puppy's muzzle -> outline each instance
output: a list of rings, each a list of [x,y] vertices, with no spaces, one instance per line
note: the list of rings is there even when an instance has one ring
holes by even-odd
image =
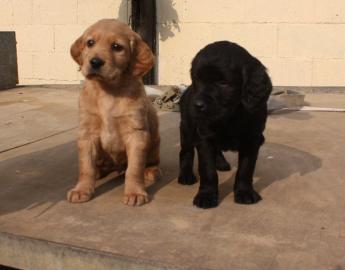
[[[105,61],[104,61],[98,57],[95,57],[91,59],[90,62],[90,66],[95,70],[99,70],[105,63]]]
[[[205,112],[206,110],[206,105],[204,101],[198,99],[194,101],[194,105],[197,110],[201,112]]]

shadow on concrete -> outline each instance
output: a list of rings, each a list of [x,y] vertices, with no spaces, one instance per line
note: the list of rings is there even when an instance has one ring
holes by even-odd
[[[0,215],[25,209],[31,209],[50,202],[50,206],[43,211],[40,215],[52,208],[56,203],[66,200],[66,192],[75,185],[78,177],[78,161],[77,146],[75,141],[73,141],[51,148],[19,156],[0,162],[0,170],[1,174],[0,183]],[[153,195],[176,178],[176,173],[178,169],[179,131],[176,124],[179,119],[179,114],[164,114],[160,116],[161,128],[161,170],[164,171],[162,180],[148,188],[148,192]],[[94,198],[124,184],[124,175],[111,174],[104,179],[97,181],[97,186]]]
[[[0,265],[0,269],[3,270],[21,270],[17,268],[7,267],[9,266]]]
[[[180,140],[179,129],[180,113],[169,113],[161,116],[160,119],[160,133],[161,137],[160,154],[161,161],[160,164],[160,168],[162,172],[162,179],[159,181],[148,187],[147,191],[152,196],[165,186],[171,182],[177,179],[179,166],[179,156],[180,146],[179,144]]]
[[[52,148],[20,156],[0,162],[1,177],[0,186],[0,215],[24,209],[30,209],[47,202],[49,202],[53,205],[58,202],[65,199],[67,190],[72,187],[76,180],[78,170],[76,144],[75,142],[70,142]]]
[[[1,179],[0,184],[0,215],[25,209],[30,209],[46,203],[52,204],[44,212],[60,201],[66,200],[66,192],[76,184],[78,172],[77,150],[76,142],[70,142],[52,148],[20,156],[0,162]],[[276,181],[284,180],[291,175],[297,173],[303,175],[319,169],[322,163],[321,159],[309,153],[284,145],[272,143],[266,143],[261,149],[255,175],[258,179],[254,185],[259,192]],[[162,179],[148,188],[149,195],[153,196],[172,181],[176,181],[178,172],[179,134],[178,123],[180,114],[174,113],[160,115],[161,131],[161,169],[163,173]],[[237,164],[237,153],[227,152],[226,156],[233,166],[232,176],[220,185],[220,199],[222,200],[231,193]],[[101,180],[98,184],[95,195],[97,197],[124,184],[124,175],[116,176],[110,175],[109,180]]]
[[[322,161],[319,157],[292,147],[280,144],[266,142],[261,148],[255,172],[254,177],[259,179],[254,184],[255,189],[259,192],[275,182],[283,180],[294,174],[304,175],[317,170],[322,167]],[[233,191],[233,186],[235,179],[236,168],[233,168],[233,174],[229,179],[220,184],[220,202]],[[226,157],[233,164],[231,165],[237,164],[236,157],[237,159],[237,153],[231,153],[233,154],[226,153]]]

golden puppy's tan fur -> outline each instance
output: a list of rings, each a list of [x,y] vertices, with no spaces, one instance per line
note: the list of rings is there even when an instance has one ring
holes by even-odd
[[[150,200],[145,190],[144,180],[155,181],[159,175],[159,144],[158,121],[156,113],[145,93],[141,77],[152,68],[154,61],[152,52],[142,39],[125,24],[113,19],[105,19],[96,23],[87,29],[82,36],[75,41],[71,48],[71,54],[73,58],[80,66],[81,71],[86,79],[79,101],[79,129],[78,140],[79,162],[79,177],[77,185],[69,191],[67,197],[70,202],[76,203],[90,200],[95,190],[95,180],[114,170],[120,171],[126,169],[124,203],[130,205],[142,205]],[[101,62],[94,66],[92,61]]]

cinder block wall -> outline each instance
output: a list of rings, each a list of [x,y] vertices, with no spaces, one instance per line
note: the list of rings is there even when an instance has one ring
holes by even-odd
[[[102,0],[98,1],[92,0],[0,0],[0,31],[15,31],[17,40],[19,79],[19,84],[51,84],[60,83],[64,84],[73,83],[78,83],[82,77],[77,71],[77,67],[69,55],[69,48],[72,43],[89,25],[102,18],[119,18],[127,22],[127,0]]]
[[[345,86],[345,0],[339,0],[211,0],[161,0],[159,12],[159,27],[160,31],[159,52],[159,83],[166,84],[189,82],[189,72],[191,59],[199,49],[208,43],[219,40],[230,40],[245,46],[251,53],[260,58],[269,70],[275,85],[288,86]]]
[[[189,83],[190,62],[197,51],[212,41],[229,39],[244,46],[252,53],[261,59],[268,68],[275,85],[312,86],[345,86],[345,0],[339,0],[180,0],[157,0],[158,9],[159,53],[158,83],[166,84]],[[69,47],[73,40],[90,24],[103,17],[115,17],[127,21],[128,17],[127,10],[128,0],[0,0],[0,31],[16,30],[17,39],[19,78],[20,84],[78,83],[81,77],[78,75],[77,68],[69,56]]]

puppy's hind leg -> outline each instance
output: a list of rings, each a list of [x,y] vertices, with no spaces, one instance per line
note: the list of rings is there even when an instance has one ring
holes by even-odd
[[[186,124],[182,121],[181,120],[180,129],[180,138],[181,148],[179,156],[180,168],[178,179],[178,183],[184,185],[191,185],[197,182],[196,176],[194,175],[193,170],[194,152],[193,133],[192,135],[193,130],[190,128],[188,129]]]
[[[156,134],[156,138],[153,142],[151,146],[151,149],[148,154],[146,167],[144,173],[145,188],[160,180],[161,174],[161,170],[159,169],[159,165],[160,157],[159,159],[160,149],[160,138],[158,134]]]
[[[218,150],[216,157],[216,169],[219,171],[229,171],[231,170],[231,166],[230,164],[225,158],[221,150]]]
[[[111,173],[118,170],[118,166],[116,166],[114,162],[110,156],[106,153],[102,151],[100,154],[100,157],[97,159],[96,164],[97,167],[96,180],[100,179],[105,177]]]
[[[148,166],[150,167],[146,167],[144,173],[145,187],[147,187],[160,180],[161,175],[161,171],[158,166]]]

